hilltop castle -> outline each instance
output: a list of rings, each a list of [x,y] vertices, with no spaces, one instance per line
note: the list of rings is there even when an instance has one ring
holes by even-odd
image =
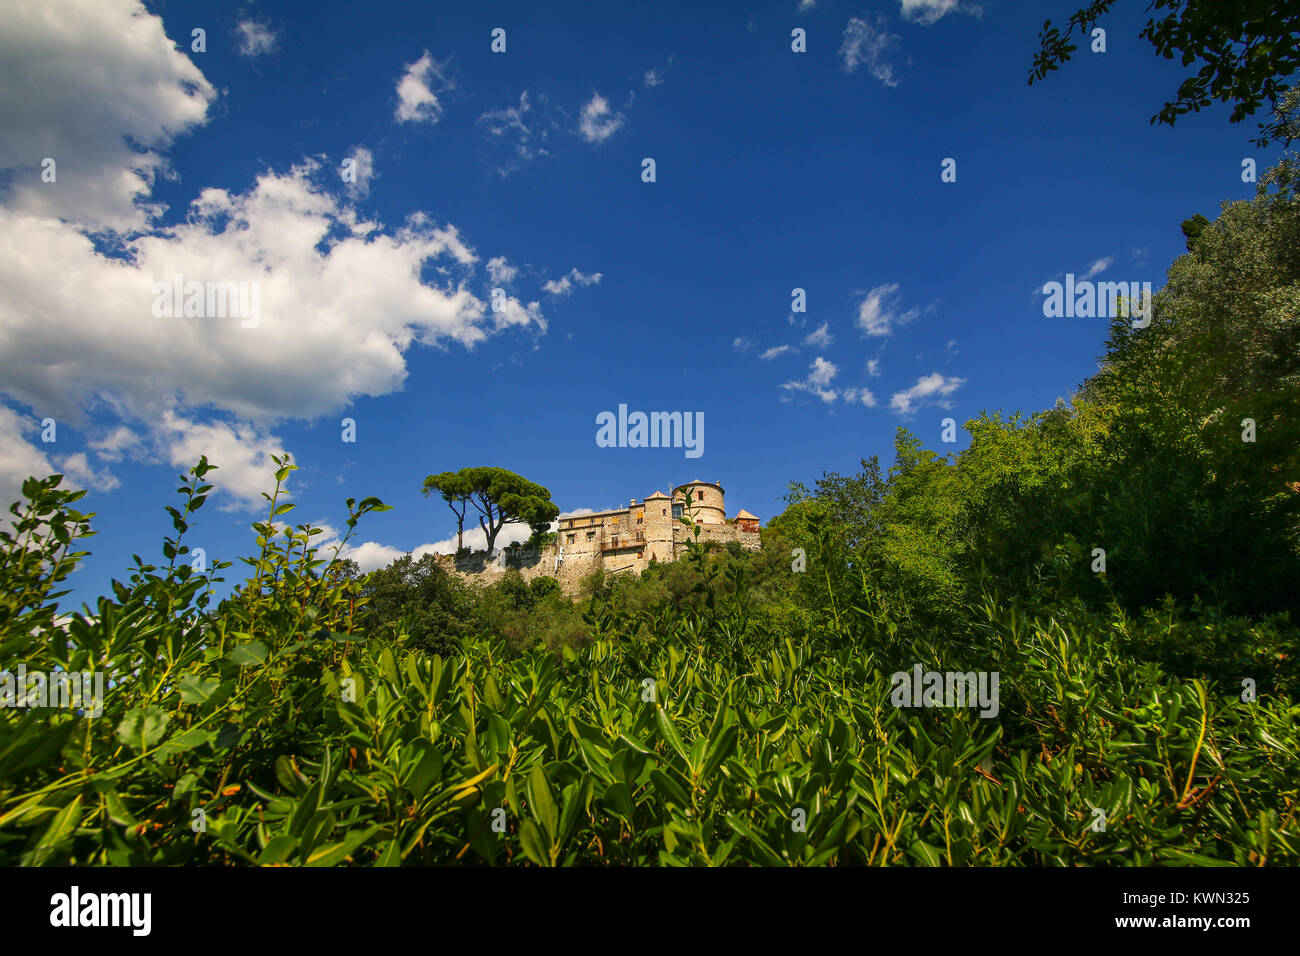
[[[438,556],[446,567],[461,576],[487,583],[506,569],[518,569],[527,580],[542,575],[556,577],[567,595],[578,594],[580,580],[599,568],[608,573],[641,572],[653,562],[673,562],[683,555],[698,526],[700,541],[735,542],[747,550],[758,550],[760,542],[759,518],[742,509],[732,519],[727,519],[722,485],[696,480],[673,488],[670,495],[657,491],[640,502],[633,498],[627,507],[607,511],[559,517],[555,543],[539,551],[505,551],[492,558],[483,553],[462,557]],[[693,523],[688,527],[680,522],[683,517]]]

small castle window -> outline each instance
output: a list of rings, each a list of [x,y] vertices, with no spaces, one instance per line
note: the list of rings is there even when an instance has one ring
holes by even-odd
[[[667,510],[666,508],[662,510],[662,514],[665,515],[667,515]]]
[[[567,541],[571,544],[575,542],[576,534],[568,534],[567,537]]]
[[[639,525],[643,523],[643,519],[639,517],[637,519],[637,524]]]
[[[697,500],[703,500],[703,494],[702,490],[698,490],[700,491],[697,491]]]
[[[586,541],[593,541],[595,538],[595,531],[588,531],[586,537]]]

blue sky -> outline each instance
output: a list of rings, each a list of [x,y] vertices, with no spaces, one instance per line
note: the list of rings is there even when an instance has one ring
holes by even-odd
[[[418,490],[427,473],[500,464],[548,487],[563,512],[613,507],[695,477],[724,484],[729,513],[778,514],[786,485],[878,455],[888,464],[900,424],[939,449],[942,418],[1049,407],[1093,371],[1106,335],[1106,319],[1043,317],[1041,285],[1063,274],[1159,284],[1183,244],[1179,222],[1254,192],[1240,177],[1243,157],[1265,169],[1277,154],[1253,148],[1254,121],[1232,126],[1221,106],[1184,118],[1172,129],[1147,123],[1184,75],[1137,36],[1146,18],[1136,4],[1107,22],[1106,53],[1080,52],[1042,85],[1025,84],[1043,18],[1066,19],[1077,3],[917,0],[854,2],[544,4],[53,2],[0,11],[0,374],[0,488],[11,501],[23,473],[60,469],[83,488],[100,533],[75,581],[77,599],[93,600],[136,554],[157,556],[177,473],[206,451],[218,489],[191,534],[212,560],[248,553],[272,451],[289,450],[302,468],[289,481],[295,520],[342,527],[344,497],[379,496],[395,510],[364,520],[352,556],[368,568],[454,536],[450,511]],[[704,449],[598,447],[596,415],[619,408],[704,414]],[[259,318],[158,316],[154,282],[258,282]],[[956,182],[941,182],[941,161],[956,159]],[[356,443],[342,442],[341,419],[356,421]],[[806,30],[806,53],[791,51],[793,29]],[[56,159],[56,182],[42,182],[43,159]],[[806,312],[792,313],[793,289],[806,291]],[[491,51],[493,29],[505,29],[505,53]],[[42,442],[43,419],[57,422],[56,441]],[[642,181],[644,159],[655,160],[655,182]]]

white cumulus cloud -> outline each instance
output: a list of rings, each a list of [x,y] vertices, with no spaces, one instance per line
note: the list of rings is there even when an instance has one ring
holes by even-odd
[[[40,426],[38,422],[0,404],[0,522],[9,518],[9,505],[20,499],[22,483],[28,477],[43,478],[57,472],[44,452],[26,439],[25,432],[40,433]]]
[[[206,188],[193,203],[188,220],[164,232],[129,241],[132,260],[101,256],[84,236],[56,221],[16,216],[0,207],[0,377],[4,390],[32,405],[68,414],[102,390],[116,395],[140,418],[156,419],[158,409],[179,399],[190,405],[211,405],[245,418],[317,417],[348,403],[353,396],[385,394],[400,388],[406,374],[403,354],[412,344],[451,341],[472,347],[504,324],[469,287],[476,256],[453,225],[436,225],[418,213],[392,233],[372,229],[312,182],[315,165],[307,163],[285,174],[266,173],[244,194]],[[260,320],[256,328],[242,328],[239,319],[154,315],[158,289],[171,285],[178,274],[186,282],[257,282]],[[421,278],[426,263],[443,259],[457,275],[434,285]],[[505,324],[544,324],[540,313],[512,302]]]
[[[443,108],[439,96],[454,87],[446,75],[446,64],[437,63],[426,50],[418,60],[407,65],[395,88],[399,101],[394,115],[398,122],[427,123],[436,123],[441,119]]]
[[[0,201],[13,212],[65,220],[93,229],[137,230],[162,208],[145,202],[156,178],[168,172],[164,153],[176,138],[204,122],[216,92],[194,63],[167,37],[161,20],[134,0],[43,0],[0,4],[0,171],[10,175],[0,177]],[[52,160],[55,182],[42,182],[42,160]]]
[[[263,506],[262,492],[271,493],[275,486],[273,455],[284,455],[284,449],[278,439],[248,423],[200,422],[190,420],[170,410],[164,412],[158,438],[169,464],[180,472],[188,471],[203,455],[217,468],[207,476],[207,481],[226,496],[220,501],[223,508],[231,510],[238,508],[254,510]],[[287,487],[291,476],[282,487]]]
[[[61,488],[68,490],[85,489],[93,491],[111,491],[121,484],[107,469],[96,471],[89,462],[85,452],[76,452],[51,459],[47,454],[60,446],[57,442],[39,445],[27,439],[27,434],[37,438],[43,430],[39,421],[0,404],[0,525],[6,526],[13,520],[8,507],[20,499],[23,482],[29,477],[44,478],[56,473],[65,475]]]
[[[350,541],[338,550],[339,560],[354,560],[363,573],[383,568],[407,554],[405,550],[373,540],[356,542]],[[317,558],[332,559],[341,540],[339,532],[328,523],[316,522],[315,527],[323,528],[323,533],[312,538],[317,550]],[[409,551],[414,560],[418,561],[427,554],[455,555],[458,540],[454,531],[445,538],[419,545]],[[525,524],[512,523],[505,526],[499,533],[495,542],[498,549],[517,543],[525,543],[531,536],[531,529]],[[486,534],[478,525],[471,526],[467,518],[463,539],[464,546],[476,551],[485,551],[487,546]],[[561,516],[573,514],[591,513],[591,509],[581,509]],[[551,530],[558,528],[558,520],[551,525]]]
[[[76,452],[56,460],[57,471],[65,475],[69,483],[74,487],[103,492],[111,491],[120,486],[120,481],[107,469],[97,470],[92,467],[85,452]]]

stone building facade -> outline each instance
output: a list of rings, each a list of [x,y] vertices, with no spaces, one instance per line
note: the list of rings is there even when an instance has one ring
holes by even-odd
[[[589,514],[559,517],[555,544],[539,551],[505,549],[492,557],[483,552],[465,557],[438,556],[447,568],[462,577],[488,584],[507,569],[517,569],[526,580],[545,575],[557,578],[564,593],[573,596],[579,592],[581,579],[600,568],[609,573],[639,573],[652,563],[673,562],[686,553],[687,541],[694,539],[694,527],[700,528],[699,541],[736,542],[748,551],[760,548],[759,519],[743,509],[730,519],[726,517],[724,490],[720,484],[696,480],[672,489],[671,495],[656,491],[641,502],[633,498],[627,507]],[[689,527],[680,522],[681,517],[693,522]]]

